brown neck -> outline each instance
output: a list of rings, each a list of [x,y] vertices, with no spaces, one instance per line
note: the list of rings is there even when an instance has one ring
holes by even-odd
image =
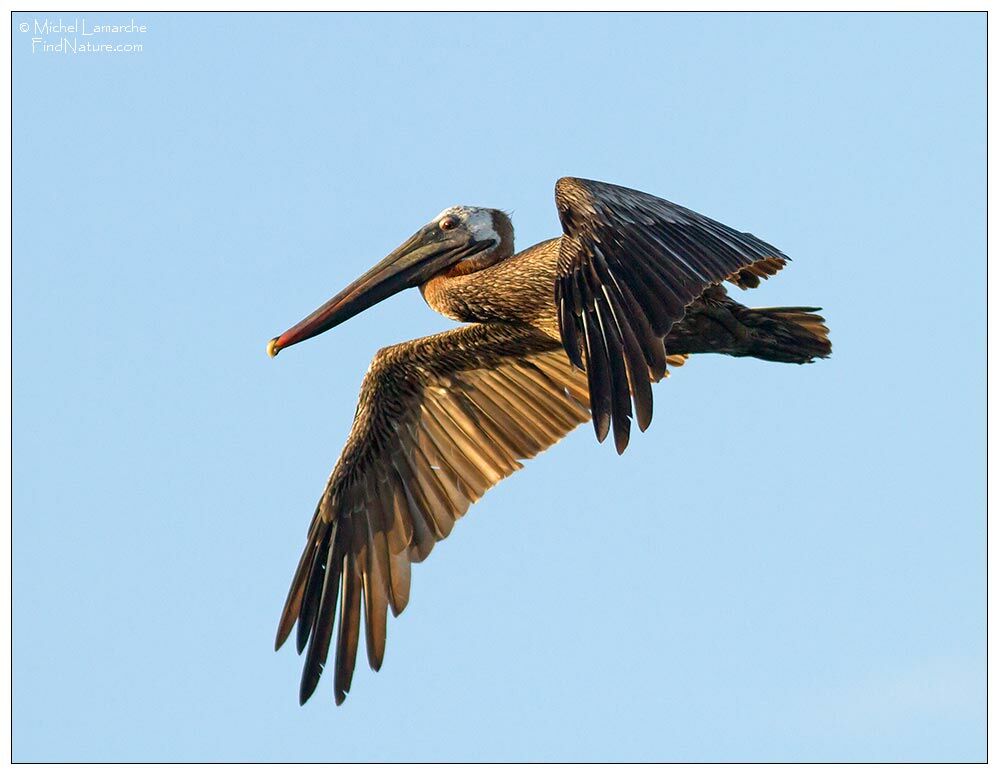
[[[554,285],[559,240],[554,238],[476,272],[440,274],[420,286],[421,292],[429,306],[449,318],[467,322],[502,321],[527,323],[539,327],[547,333],[555,324]]]

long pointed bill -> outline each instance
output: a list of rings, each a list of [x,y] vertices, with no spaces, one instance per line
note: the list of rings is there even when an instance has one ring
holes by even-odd
[[[272,358],[282,349],[320,334],[356,315],[399,291],[419,285],[452,265],[481,246],[464,242],[455,245],[434,225],[423,228],[374,267],[299,323],[268,343],[267,352]]]

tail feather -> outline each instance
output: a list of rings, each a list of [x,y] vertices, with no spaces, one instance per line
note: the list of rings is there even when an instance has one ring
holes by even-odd
[[[827,358],[831,353],[831,343],[828,337],[829,331],[822,316],[815,314],[822,308],[812,307],[746,308],[741,320],[752,332],[748,355],[766,360],[795,363],[810,363],[816,358]]]

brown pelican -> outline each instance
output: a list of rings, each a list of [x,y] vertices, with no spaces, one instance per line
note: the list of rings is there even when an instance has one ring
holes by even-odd
[[[267,344],[270,355],[338,325],[401,290],[418,286],[431,308],[469,325],[379,350],[365,375],[351,432],[317,506],[278,627],[276,649],[283,644],[296,624],[298,653],[307,647],[299,699],[303,704],[317,688],[336,626],[334,697],[339,706],[350,689],[358,645],[363,599],[367,660],[376,672],[383,662],[388,607],[396,616],[408,605],[411,562],[421,562],[482,493],[590,418],[600,442],[612,431],[619,454],[628,444],[632,415],[643,432],[652,420],[652,386],[691,353],[716,353],[803,364],[832,351],[823,320],[812,307],[748,308],[727,297],[723,281],[747,289],[779,271],[789,259],[771,244],[665,200],[616,185],[564,177],[555,186],[556,203],[564,234],[515,254],[513,225],[500,210],[461,206],[446,209],[383,260],[308,317]]]

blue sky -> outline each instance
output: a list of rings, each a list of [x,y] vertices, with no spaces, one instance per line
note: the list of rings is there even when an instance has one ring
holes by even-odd
[[[13,755],[16,760],[982,760],[985,755],[985,15],[323,16],[134,16],[148,31],[103,40],[142,43],[142,52],[76,55],[30,51],[35,15],[13,15]],[[270,362],[264,344],[375,262],[439,210],[456,202],[512,210],[520,248],[560,233],[551,188],[562,174],[600,179],[654,192],[774,242],[795,260],[781,275],[739,299],[755,305],[823,305],[834,339],[833,359],[806,367],[698,356],[656,389],[656,422],[619,458],[584,428],[489,493],[413,575],[412,605],[390,625],[385,666],[376,676],[361,662],[347,704],[335,709],[329,677],[306,708],[297,706],[300,660],[291,648],[272,653],[273,632],[313,507],[348,430],[362,373],[378,347],[451,327],[411,291]],[[100,14],[86,25],[124,23],[134,14]]]

